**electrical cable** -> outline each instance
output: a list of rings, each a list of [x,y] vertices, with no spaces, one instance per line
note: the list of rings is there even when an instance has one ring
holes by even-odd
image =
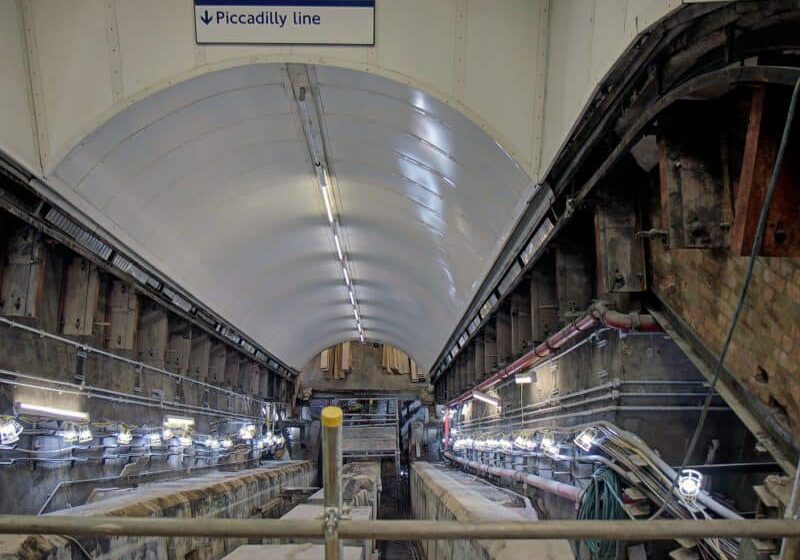
[[[657,519],[663,512],[667,504],[667,500],[671,500],[680,475],[688,464],[694,451],[705,423],[712,399],[740,316],[743,310],[746,296],[752,280],[756,260],[761,249],[765,234],[769,209],[776,189],[778,176],[783,162],[800,93],[800,78],[795,84],[792,94],[778,151],[771,174],[760,212],[759,218],[741,291],[718,359],[715,364],[712,377],[697,426],[694,431],[680,468],[672,480],[671,488],[660,508],[650,519]]]
[[[592,481],[583,493],[577,516],[578,520],[608,520],[623,519],[624,511],[616,499],[619,495],[619,482],[615,473],[609,469],[601,466],[592,476]],[[613,560],[618,557],[619,541],[614,541],[589,539],[582,542],[591,555],[592,560]],[[580,546],[578,546],[578,554],[580,557]]]

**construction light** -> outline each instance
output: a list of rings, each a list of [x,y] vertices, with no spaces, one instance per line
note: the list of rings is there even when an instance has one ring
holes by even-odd
[[[554,436],[550,432],[543,435],[541,443],[541,447],[543,451],[547,456],[554,457],[559,454],[559,448],[556,444]]]
[[[79,443],[87,443],[93,440],[93,436],[89,427],[87,426],[82,426],[78,433],[78,439]]]
[[[498,444],[501,450],[505,451],[509,451],[511,450],[513,446],[513,442],[509,439],[500,439],[502,440],[498,440]]]
[[[191,446],[193,442],[191,437],[185,435],[180,437],[179,438],[179,444],[183,447],[189,447]]]
[[[162,436],[165,441],[168,441],[173,438],[174,434],[173,430],[169,428],[164,428],[162,431]]]
[[[195,422],[194,418],[185,417],[181,417],[169,416],[165,418],[163,425],[167,428],[176,429],[186,429],[194,426]]]
[[[489,404],[499,407],[501,403],[499,399],[490,396],[482,392],[477,390],[472,390],[472,398],[476,399]]]
[[[204,441],[204,445],[210,449],[217,449],[220,445],[218,440],[217,439],[210,436],[208,436]]]
[[[36,405],[28,403],[17,402],[15,406],[18,412],[38,416],[60,419],[67,419],[88,422],[89,418],[88,413],[77,411],[53,407]]]
[[[691,469],[685,469],[681,471],[678,481],[678,489],[682,497],[686,499],[690,504],[693,504],[700,493],[703,477],[702,473]]]
[[[589,452],[593,445],[597,444],[597,429],[593,427],[585,428],[574,440],[574,443],[585,452]]]
[[[131,443],[132,439],[132,435],[130,431],[126,429],[122,429],[117,435],[116,439],[118,444],[123,445],[127,445]]]
[[[530,451],[536,448],[536,444],[535,440],[522,436],[518,436],[514,441],[514,447],[527,451]]]
[[[350,280],[348,272],[346,267],[344,266],[342,266],[343,276],[344,274],[345,281],[348,287],[350,286]]]
[[[332,208],[329,196],[329,192],[327,186],[321,184],[320,186],[325,206],[327,217],[330,224],[334,224],[334,219],[333,215]]]
[[[23,429],[22,425],[13,419],[7,419],[0,421],[0,444],[5,445],[9,445],[15,443],[19,440],[19,435],[22,433]]]
[[[233,445],[233,441],[229,438],[225,438],[222,442],[221,444],[223,448],[228,449],[232,447]]]
[[[241,427],[238,434],[240,438],[246,440],[250,440],[254,438],[256,429],[254,424],[249,424]]]
[[[58,436],[62,437],[64,443],[72,443],[78,440],[78,433],[74,428],[70,427],[66,429],[58,432],[57,433]]]
[[[149,442],[151,446],[157,446],[161,445],[162,441],[161,440],[161,435],[157,432],[153,432],[148,435]]]

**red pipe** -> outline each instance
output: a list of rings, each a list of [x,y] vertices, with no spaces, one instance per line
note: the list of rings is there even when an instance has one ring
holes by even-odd
[[[528,370],[554,353],[568,342],[585,332],[591,329],[599,323],[618,330],[627,331],[658,332],[663,331],[651,315],[625,314],[610,310],[602,303],[598,303],[590,307],[586,312],[511,364],[449,402],[447,406],[454,406],[470,398],[472,390],[485,391],[502,381],[518,373]]]
[[[528,485],[556,495],[575,503],[579,501],[581,491],[578,487],[540,476],[519,471],[489,466],[479,462],[473,461],[454,455],[449,452],[445,452],[444,455],[448,460],[455,462],[466,468],[471,468],[483,473],[494,475],[512,482],[523,483]]]

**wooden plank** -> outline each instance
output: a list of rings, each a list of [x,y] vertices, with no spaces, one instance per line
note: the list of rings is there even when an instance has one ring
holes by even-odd
[[[640,229],[635,200],[632,194],[620,189],[608,189],[615,194],[609,194],[599,199],[595,209],[595,232],[598,293],[641,292],[646,290],[643,240],[636,237],[636,232]]]
[[[327,348],[321,352],[320,357],[320,367],[321,371],[325,372],[329,371],[330,367],[331,357],[331,348]]]
[[[240,388],[240,375],[241,359],[238,352],[228,347],[226,354],[226,359],[224,381],[224,386],[229,389],[236,390]]]
[[[188,366],[188,372],[194,378],[201,381],[208,382],[209,378],[209,373],[211,353],[211,339],[208,334],[193,327],[192,332],[191,343]]]
[[[135,348],[138,324],[139,302],[138,296],[131,285],[120,280],[111,280],[106,320],[109,324],[107,344],[107,348],[118,353],[130,355]]]
[[[350,341],[342,343],[342,371],[348,373],[352,370],[352,352],[351,343]]]
[[[38,318],[43,290],[46,253],[44,247],[42,235],[31,227],[21,227],[12,231],[8,241],[6,262],[3,278],[2,290],[0,294],[0,312],[4,315],[12,317],[23,317]]]
[[[64,271],[65,251],[63,247],[51,241],[44,244],[44,249],[46,253],[42,293],[42,299],[40,307],[40,327],[45,331],[56,333],[60,331],[61,313],[61,303]]]
[[[490,322],[485,325],[483,330],[484,334],[484,366],[483,371],[484,377],[486,377],[498,370],[498,363],[496,339],[496,326]]]
[[[507,304],[501,304],[496,313],[495,321],[496,335],[496,354],[498,367],[503,367],[511,362],[512,357],[511,338],[511,321],[509,308]]]
[[[480,331],[475,337],[474,348],[474,357],[475,379],[476,383],[483,378],[486,371],[485,356],[485,348],[484,331]]]
[[[592,295],[591,263],[594,259],[585,252],[581,246],[570,246],[562,245],[557,248],[556,255],[556,288],[559,318],[562,324],[568,322],[586,310],[591,303]]]
[[[788,93],[762,87],[753,91],[741,171],[735,205],[735,215],[731,233],[731,249],[734,255],[743,256],[750,254],[761,208],[777,154],[788,104]],[[800,256],[800,211],[800,163],[797,157],[792,156],[800,151],[799,126],[795,125],[789,140],[784,160],[777,180],[775,193],[767,215],[767,223],[760,255],[781,257]]]
[[[720,140],[721,136],[715,113],[707,104],[699,102],[678,103],[659,119],[659,169],[661,181],[662,223],[669,232],[670,247],[693,248],[723,247],[729,224],[724,224],[724,191]]]
[[[540,343],[556,331],[559,325],[558,310],[558,302],[555,277],[553,270],[545,270],[537,268],[532,273],[530,282],[531,292],[531,323],[532,327],[531,338],[534,343]]]
[[[531,317],[530,287],[529,284],[523,284],[524,292],[514,293],[511,297],[510,307],[511,321],[511,352],[514,358],[521,356],[530,345],[532,332]]]
[[[182,375],[187,375],[191,350],[191,340],[192,332],[190,324],[181,318],[169,313],[168,318],[169,331],[167,349],[165,362],[169,370]]]
[[[166,351],[169,334],[168,312],[158,303],[148,298],[143,298],[140,307],[137,347],[137,357],[140,361],[161,369],[166,369]],[[172,401],[176,394],[176,385],[173,379],[161,374],[145,370],[141,373],[142,381],[141,388],[143,395],[152,398],[160,398],[166,401]]]
[[[64,274],[63,309],[62,313],[63,321],[62,331],[64,335],[87,337],[93,334],[95,320],[98,314],[98,305],[100,285],[99,273],[95,264],[79,256],[74,256],[68,260]]]

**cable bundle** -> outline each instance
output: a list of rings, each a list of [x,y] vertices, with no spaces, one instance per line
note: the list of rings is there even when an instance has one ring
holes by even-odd
[[[601,467],[593,474],[592,481],[583,494],[577,516],[578,520],[611,520],[623,518],[624,513],[619,502],[619,482],[614,472],[605,467]],[[587,540],[582,542],[590,552],[592,560],[613,560],[617,558],[619,545],[618,541]]]

